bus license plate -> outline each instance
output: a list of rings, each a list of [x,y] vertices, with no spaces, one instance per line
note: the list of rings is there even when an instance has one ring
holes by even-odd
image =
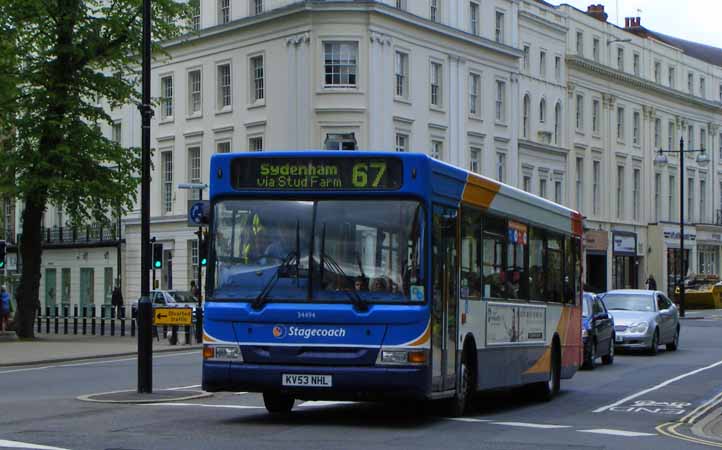
[[[298,386],[321,387],[332,387],[332,376],[330,375],[293,374],[282,374],[282,386]]]

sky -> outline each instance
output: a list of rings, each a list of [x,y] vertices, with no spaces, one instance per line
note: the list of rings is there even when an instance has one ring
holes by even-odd
[[[719,22],[722,17],[722,0],[546,0],[553,4],[565,3],[583,11],[587,11],[587,6],[591,4],[604,4],[610,22],[623,27],[625,17],[640,17],[642,26],[661,33],[696,42],[722,48],[722,27]]]

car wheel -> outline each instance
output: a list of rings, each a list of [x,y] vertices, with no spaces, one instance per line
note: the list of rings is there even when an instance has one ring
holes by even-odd
[[[460,366],[459,384],[457,388],[456,393],[450,402],[449,413],[452,417],[459,417],[464,415],[470,406],[474,391],[474,369],[469,362],[470,358],[465,353]]]
[[[656,329],[655,330],[649,350],[649,354],[652,355],[656,355],[658,351],[659,339],[659,331],[660,330]]]
[[[614,346],[615,337],[613,334],[612,337],[610,341],[608,353],[602,357],[602,363],[605,365],[609,365],[613,364],[614,359],[615,345]]]
[[[592,340],[590,344],[590,349],[588,353],[586,353],[583,368],[589,370],[593,370],[596,366],[595,362],[596,360],[597,348],[596,341]]]
[[[680,328],[677,326],[673,341],[665,346],[668,351],[675,351],[678,349],[679,343]]]
[[[268,412],[272,414],[288,414],[292,409],[295,401],[293,397],[279,392],[264,392],[263,395],[264,404]]]

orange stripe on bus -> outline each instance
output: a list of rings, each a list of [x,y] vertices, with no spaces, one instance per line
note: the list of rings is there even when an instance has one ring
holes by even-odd
[[[430,338],[431,331],[430,322],[429,322],[423,334],[417,339],[409,344],[409,346],[417,346],[422,345],[428,342]]]
[[[551,343],[545,350],[543,354],[529,369],[524,372],[524,374],[545,373],[549,373],[550,369],[551,355]],[[562,308],[562,310],[559,321],[556,328],[556,331],[559,336],[562,347],[566,344],[566,337],[570,334],[568,333],[569,325],[568,327],[570,316],[569,318],[570,313],[569,308]]]
[[[467,203],[484,208],[489,208],[494,198],[499,191],[501,187],[498,183],[470,174],[468,177],[462,196],[462,200]]]

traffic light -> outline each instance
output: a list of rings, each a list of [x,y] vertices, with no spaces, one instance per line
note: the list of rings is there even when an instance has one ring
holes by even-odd
[[[0,240],[0,269],[5,269],[6,251],[6,241],[4,240]]]
[[[201,266],[206,266],[208,261],[208,255],[209,239],[207,233],[203,233],[200,238],[199,247],[199,260]]]
[[[152,260],[152,269],[161,269],[163,264],[163,243],[153,243]]]

